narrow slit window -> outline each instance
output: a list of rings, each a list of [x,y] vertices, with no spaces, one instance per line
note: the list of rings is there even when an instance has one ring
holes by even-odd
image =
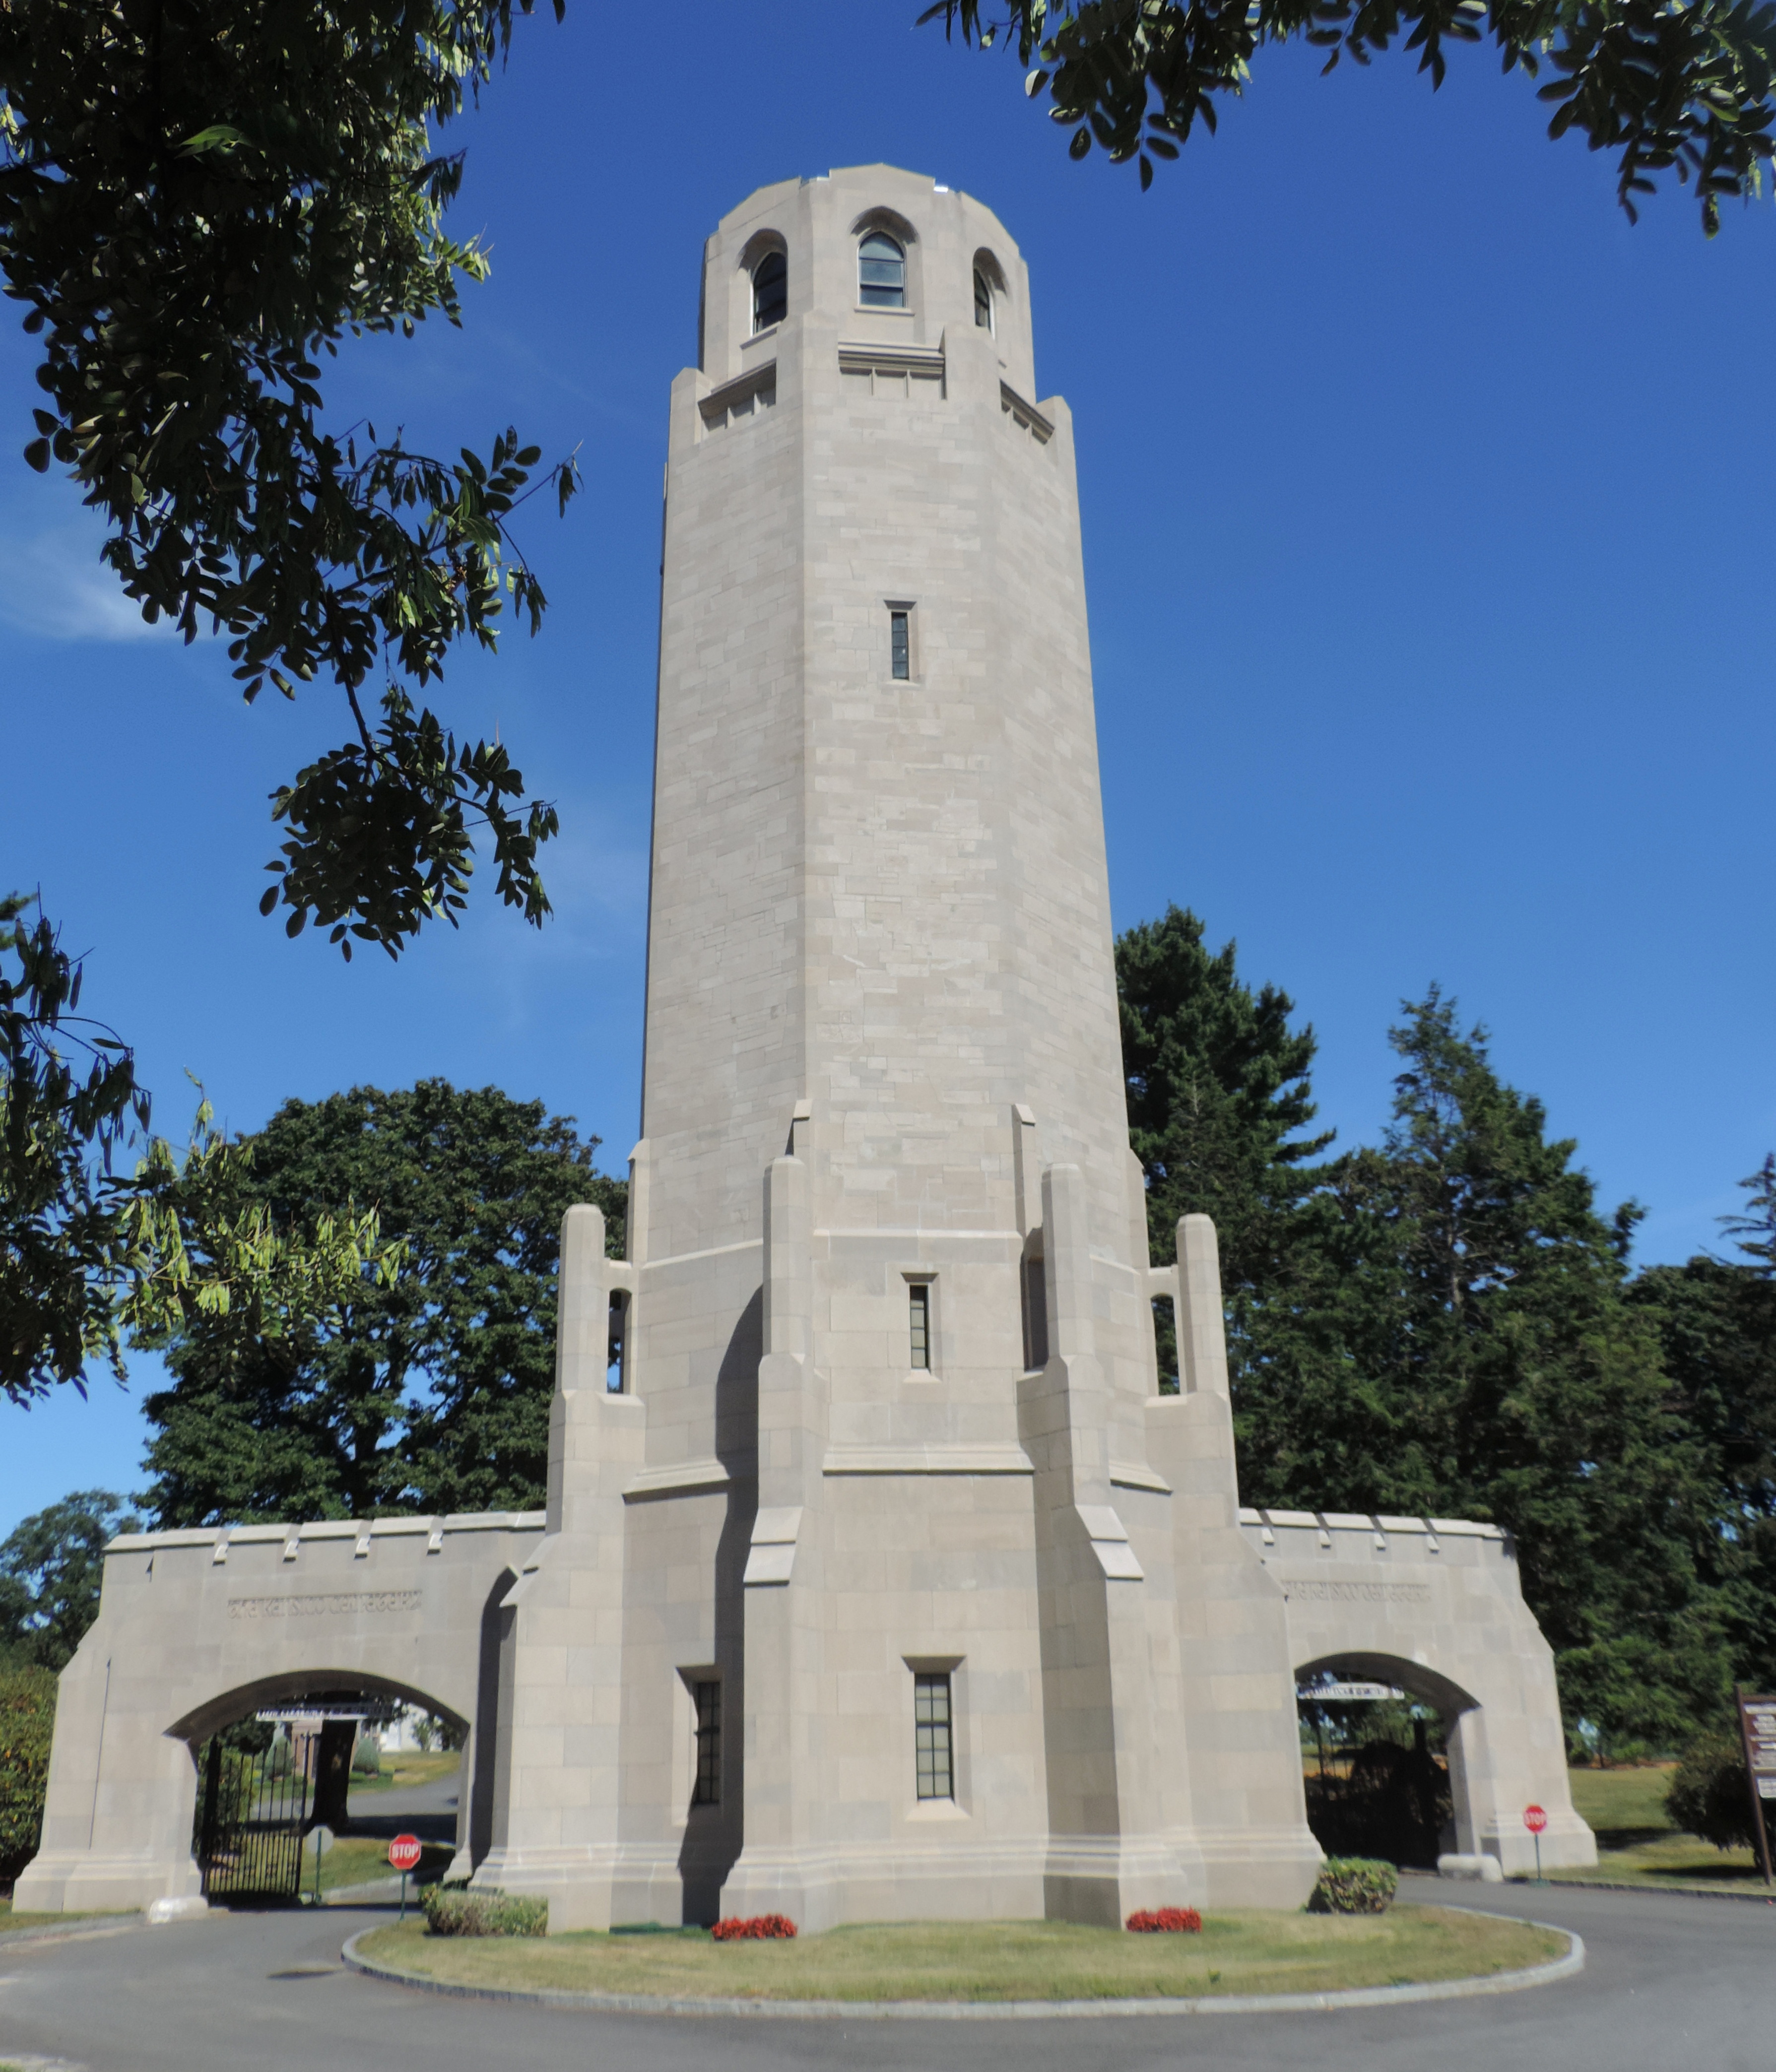
[[[753,273],[754,306],[753,331],[760,332],[783,321],[787,313],[787,259],[783,252],[774,250],[764,254]]]
[[[915,1762],[917,1797],[920,1801],[953,1799],[951,1679],[949,1672],[930,1673],[915,1674]]]
[[[905,307],[906,262],[902,246],[883,232],[870,232],[860,241],[859,250],[859,300],[863,307]]]
[[[891,674],[894,680],[910,680],[911,670],[910,613],[906,609],[890,610],[890,637]]]
[[[974,318],[976,327],[988,329],[990,334],[995,331],[993,290],[983,269],[977,266],[973,270]]]
[[[615,1290],[610,1294],[608,1309],[606,1388],[609,1393],[622,1392],[624,1386],[624,1359],[628,1296],[626,1291]]]
[[[915,1371],[931,1370],[930,1289],[927,1283],[916,1282],[909,1285],[911,1364]]]
[[[1046,1367],[1048,1361],[1047,1327],[1046,1309],[1046,1277],[1044,1263],[1041,1257],[1029,1257],[1023,1263],[1022,1281],[1026,1371],[1036,1372]]]
[[[693,1688],[696,1712],[696,1775],[693,1804],[711,1807],[721,1803],[721,1682],[717,1679],[698,1680]]]

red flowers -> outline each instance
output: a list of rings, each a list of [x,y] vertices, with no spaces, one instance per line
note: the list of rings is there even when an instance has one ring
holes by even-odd
[[[718,1921],[709,1932],[716,1941],[748,1939],[781,1939],[795,1938],[797,1933],[796,1924],[787,1917],[777,1913],[749,1918],[730,1917]]]
[[[1201,1914],[1195,1908],[1164,1907],[1156,1910],[1137,1910],[1128,1917],[1125,1926],[1129,1931],[1139,1933],[1199,1933],[1203,1926]]]

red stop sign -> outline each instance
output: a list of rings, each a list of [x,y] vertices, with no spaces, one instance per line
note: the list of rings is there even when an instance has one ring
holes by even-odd
[[[1525,1808],[1523,1815],[1525,1826],[1533,1834],[1538,1835],[1547,1827],[1548,1819],[1547,1813],[1540,1805],[1531,1804]]]
[[[410,1834],[402,1834],[393,1839],[388,1845],[388,1860],[395,1870],[404,1873],[413,1870],[419,1864],[423,1850],[418,1838]]]

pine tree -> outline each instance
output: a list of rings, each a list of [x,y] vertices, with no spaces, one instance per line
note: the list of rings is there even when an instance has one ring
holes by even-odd
[[[1160,920],[1133,927],[1116,941],[1116,953],[1131,1142],[1146,1172],[1149,1242],[1154,1259],[1171,1259],[1179,1217],[1205,1212],[1215,1220],[1231,1330],[1230,1354],[1236,1378],[1259,1353],[1249,1343],[1255,1321],[1277,1290],[1298,1277],[1299,1206],[1320,1178],[1312,1161],[1331,1143],[1330,1133],[1302,1137],[1317,1113],[1309,1078],[1317,1043],[1312,1027],[1291,1029],[1293,1001],[1268,984],[1256,994],[1237,976],[1235,942],[1211,954],[1204,945],[1204,924],[1194,913],[1170,906]],[[1161,1373],[1176,1373],[1173,1325],[1161,1308]]]

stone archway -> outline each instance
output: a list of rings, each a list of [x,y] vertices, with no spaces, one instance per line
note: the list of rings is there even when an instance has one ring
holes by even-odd
[[[198,1784],[194,1750],[216,1727],[276,1699],[331,1686],[409,1697],[468,1729],[456,1864],[464,1875],[486,1849],[491,1815],[499,1680],[499,1609],[543,1536],[542,1513],[132,1534],[109,1547],[101,1614],[61,1677],[41,1848],[15,1888],[21,1910],[202,1906],[201,1877],[191,1848]]]
[[[1595,1838],[1572,1807],[1552,1653],[1521,1594],[1514,1545],[1498,1526],[1460,1521],[1243,1509],[1240,1526],[1285,1599],[1290,1657],[1302,1675],[1331,1664],[1409,1690],[1437,1708],[1444,1722],[1455,1828],[1455,1856],[1479,1875],[1490,1858],[1496,1875],[1532,1871],[1536,1845],[1522,1819],[1526,1805],[1540,1804],[1549,1816],[1540,1851],[1544,1865],[1579,1867],[1596,1863]]]
[[[1387,1653],[1354,1650],[1303,1662],[1294,1670],[1297,1691],[1322,1678],[1402,1692],[1416,1707],[1434,1713],[1445,1764],[1439,1766],[1422,1716],[1414,1721],[1417,1732],[1411,1745],[1400,1745],[1398,1759],[1368,1764],[1371,1823],[1379,1834],[1392,1834],[1395,1846],[1335,1847],[1327,1833],[1337,1803],[1316,1813],[1314,1788],[1309,1790],[1310,1823],[1329,1854],[1378,1854],[1429,1868],[1443,1854],[1462,1851],[1462,1839],[1477,1832],[1463,1758],[1464,1720],[1478,1711],[1480,1702],[1462,1687],[1424,1663]],[[1389,1756],[1392,1745],[1384,1737],[1363,1744],[1351,1782],[1362,1777],[1365,1757]],[[1449,1803],[1447,1827],[1438,1806],[1445,1790]],[[1355,1826],[1364,1824],[1360,1813],[1352,1807]]]

